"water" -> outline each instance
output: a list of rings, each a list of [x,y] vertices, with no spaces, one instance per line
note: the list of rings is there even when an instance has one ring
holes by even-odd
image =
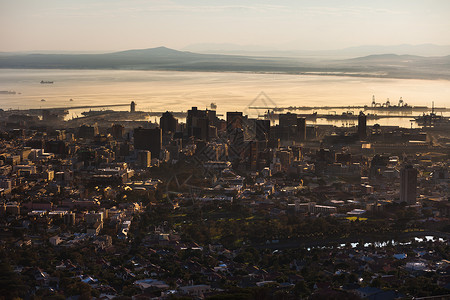
[[[378,102],[385,102],[388,97],[393,105],[401,98],[410,105],[430,105],[433,100],[436,106],[450,106],[450,81],[440,80],[424,80],[365,78],[326,76],[274,74],[195,72],[159,71],[99,70],[17,70],[1,69],[0,74],[0,90],[12,90],[22,94],[10,95],[0,95],[0,109],[18,109],[117,104],[135,101],[138,105],[136,109],[146,111],[185,111],[194,105],[201,109],[209,108],[212,102],[216,103],[218,113],[240,110],[254,116],[265,112],[247,109],[250,104],[255,106],[267,104],[281,107],[292,106],[349,105],[371,105],[372,95],[376,96]],[[410,118],[402,119],[383,119],[368,121],[369,125],[376,123],[383,125],[399,125],[405,127],[411,127]],[[316,123],[353,126],[353,121],[330,121],[318,119]],[[253,101],[263,91],[270,99],[263,97],[264,101]],[[54,82],[54,84],[40,84],[41,80]],[[128,108],[110,108],[127,110]]]

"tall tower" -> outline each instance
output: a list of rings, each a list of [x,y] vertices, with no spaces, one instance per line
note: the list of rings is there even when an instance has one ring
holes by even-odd
[[[147,129],[139,127],[141,128],[135,128],[133,133],[134,141],[134,148],[137,150],[147,150],[151,152],[151,158],[159,158],[161,149],[162,141],[162,132],[160,128]]]
[[[236,128],[243,129],[243,113],[241,112],[227,112],[226,118],[227,124],[227,132],[230,133]]]
[[[133,100],[130,105],[130,112],[133,113],[135,112],[136,104]]]
[[[367,136],[367,116],[361,111],[358,117],[358,135],[360,139],[365,139]]]
[[[400,202],[406,202],[409,204],[416,204],[417,181],[417,177],[418,171],[411,165],[407,165],[401,169],[400,174]]]
[[[305,141],[306,139],[306,118],[297,118],[297,128],[299,141]]]
[[[174,133],[176,131],[178,123],[178,120],[175,118],[171,112],[165,111],[167,112],[163,113],[161,118],[160,119],[160,126],[162,130],[163,133],[167,133],[170,132]]]
[[[205,110],[198,110],[197,107],[192,107],[192,109],[188,110],[188,114],[186,120],[186,125],[187,129],[188,137],[194,136],[196,138],[205,140],[209,140],[209,131],[210,121],[209,112],[211,111]]]

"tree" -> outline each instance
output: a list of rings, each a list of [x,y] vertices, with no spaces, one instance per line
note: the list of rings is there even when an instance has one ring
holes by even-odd
[[[0,264],[0,299],[10,299],[23,297],[26,292],[27,287],[23,285],[19,277],[12,269],[9,263],[3,260]]]
[[[302,281],[304,280],[300,281],[295,285],[294,290],[293,290],[295,295],[304,298],[302,297],[306,297],[311,294],[311,292],[305,282],[306,281]]]

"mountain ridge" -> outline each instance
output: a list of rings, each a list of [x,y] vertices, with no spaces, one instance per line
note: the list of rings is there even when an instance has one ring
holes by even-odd
[[[196,53],[188,51],[181,51],[161,46],[153,48],[141,49],[135,49],[99,54],[42,54],[36,53],[24,55],[0,55],[0,68],[31,69],[112,69],[189,71],[238,72],[282,73],[293,74],[308,74],[313,73],[326,75],[341,74],[341,76],[384,77],[403,78],[436,79],[450,79],[450,55],[439,57],[426,57],[413,55],[379,54],[340,60],[312,60],[287,57],[270,57]]]

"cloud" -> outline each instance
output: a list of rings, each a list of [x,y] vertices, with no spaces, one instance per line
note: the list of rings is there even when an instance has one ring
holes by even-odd
[[[173,13],[177,12],[186,13],[225,13],[241,11],[242,12],[250,12],[265,13],[277,11],[284,12],[290,11],[288,7],[280,5],[266,4],[248,4],[244,5],[240,4],[194,5],[181,4],[168,1],[161,1],[157,0],[147,1],[133,0],[124,2],[94,2],[83,4],[67,6],[62,2],[57,6],[52,6],[44,7],[33,14],[43,17],[50,17],[55,16],[59,18],[65,17],[69,18],[80,17],[99,17],[111,15],[126,15],[158,12],[165,13]]]
[[[380,8],[369,7],[359,6],[337,7],[323,6],[311,6],[305,7],[299,9],[300,12],[307,15],[325,15],[342,17],[345,16],[358,16],[356,15],[362,16],[372,14],[387,14],[396,15],[407,14],[407,11],[398,11]]]

